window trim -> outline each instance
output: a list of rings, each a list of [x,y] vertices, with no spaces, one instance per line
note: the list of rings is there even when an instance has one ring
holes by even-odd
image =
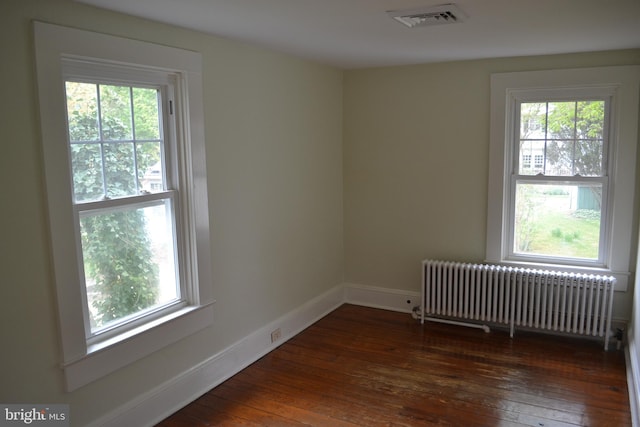
[[[62,363],[67,391],[74,390],[135,361],[212,324],[214,302],[210,264],[211,259],[202,95],[202,59],[200,53],[40,22],[34,22],[36,65],[46,185],[53,265],[62,353]],[[79,287],[78,250],[75,240],[66,238],[74,229],[72,190],[67,143],[63,70],[61,61],[64,57],[83,58],[132,67],[138,66],[175,73],[178,97],[175,101],[183,107],[176,110],[176,135],[185,141],[182,152],[177,153],[181,167],[180,178],[189,190],[184,195],[183,215],[193,256],[184,262],[190,263],[192,275],[188,280],[196,285],[186,289],[188,305],[167,315],[95,344],[87,344],[82,309],[82,293]]]
[[[635,195],[635,165],[638,136],[638,99],[640,66],[605,67],[491,74],[491,110],[488,191],[486,258],[487,262],[515,265],[534,268],[549,268],[561,271],[576,271],[614,275],[618,280],[616,291],[626,291],[629,279],[629,264],[632,242],[630,231],[634,225],[633,210]],[[536,93],[540,95],[546,94],[551,98],[565,98],[570,94],[587,88],[597,93],[607,92],[613,94],[610,107],[613,120],[609,134],[609,175],[615,193],[609,194],[608,214],[610,230],[605,244],[609,247],[602,266],[567,265],[551,262],[529,262],[509,259],[510,243],[507,238],[510,234],[509,215],[510,204],[508,198],[511,181],[510,173],[514,155],[511,144],[515,121],[510,115],[517,95]]]

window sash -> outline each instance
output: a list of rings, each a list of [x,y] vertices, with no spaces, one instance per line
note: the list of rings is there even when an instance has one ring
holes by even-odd
[[[143,324],[183,308],[188,304],[182,271],[179,261],[180,254],[178,242],[180,238],[180,228],[176,223],[176,205],[178,198],[178,191],[171,190],[156,193],[75,204],[74,208],[78,252],[77,256],[83,303],[83,315],[85,334],[88,345],[95,344],[131,330]],[[169,219],[172,230],[173,261],[177,288],[176,290],[177,298],[171,300],[131,314],[118,319],[113,323],[92,330],[88,297],[86,293],[87,286],[84,268],[84,255],[80,238],[80,222],[84,217],[102,215],[117,212],[122,212],[165,205],[166,201],[169,203],[170,215]]]
[[[510,179],[509,190],[510,188],[509,199],[508,224],[506,228],[506,259],[512,261],[520,261],[529,263],[560,264],[597,267],[601,268],[606,267],[606,262],[608,251],[608,242],[607,237],[610,232],[610,225],[608,204],[609,184],[609,177],[583,177],[579,176],[567,177],[549,177],[541,175],[534,176],[513,174]],[[517,188],[519,184],[573,186],[599,184],[602,189],[602,196],[600,214],[600,225],[598,247],[598,258],[594,259],[527,253],[519,252],[516,247],[516,200]]]
[[[512,102],[510,133],[508,131],[507,152],[511,152],[510,159],[510,168],[511,172],[508,178],[506,201],[507,215],[503,239],[504,250],[503,255],[504,259],[510,261],[547,264],[558,264],[602,268],[607,266],[609,246],[607,239],[611,230],[608,207],[609,203],[608,196],[610,192],[609,169],[610,146],[609,142],[611,105],[612,94],[609,88],[594,88],[586,90],[582,89],[577,91],[569,89],[559,90],[543,90],[515,92]],[[536,254],[525,254],[516,250],[515,228],[516,214],[516,193],[518,183],[557,185],[572,185],[598,183],[602,185],[602,193],[600,228],[597,260]],[[546,175],[541,172],[534,175],[520,174],[521,120],[521,104],[526,103],[567,102],[577,102],[587,100],[605,101],[602,156],[602,176],[584,176],[578,175],[568,176]],[[535,156],[529,158],[531,168],[537,168]],[[543,158],[543,167],[545,166],[545,159]]]
[[[610,89],[593,88],[589,90],[589,94],[584,93],[576,94],[571,91],[564,93],[564,91],[550,92],[546,90],[540,91],[534,95],[528,94],[515,94],[512,122],[512,129],[508,143],[512,156],[511,168],[512,174],[517,174],[520,169],[520,152],[521,143],[520,134],[522,125],[521,120],[521,105],[524,103],[547,103],[593,101],[604,101],[604,108],[603,129],[602,131],[603,139],[601,165],[601,176],[608,176],[610,167],[609,162],[611,148],[609,143],[611,128],[611,113],[612,95]],[[534,169],[540,166],[536,159],[541,155],[532,155],[530,158],[529,167]],[[559,139],[549,138],[543,139],[525,139],[525,141],[540,141],[545,142]],[[544,169],[546,165],[546,148],[545,153],[542,157],[542,168]],[[558,175],[557,179],[564,179],[569,177],[569,175]],[[575,143],[583,140],[579,139],[570,139],[567,140]]]
[[[160,150],[159,159],[163,188],[178,188],[178,179],[173,171],[177,169],[172,162],[172,158],[176,158],[176,151],[171,149],[172,144],[171,139],[175,140],[173,117],[164,106],[173,102],[176,76],[171,74],[148,70],[122,70],[116,66],[99,63],[89,63],[85,61],[80,62],[80,66],[70,59],[65,59],[63,65],[65,86],[67,82],[96,85],[97,128],[98,134],[96,139],[90,140],[72,140],[68,132],[69,156],[72,157],[72,147],[89,146],[95,146],[100,156],[100,172],[102,179],[102,189],[103,197],[127,197],[135,194],[117,195],[109,195],[110,191],[108,184],[105,180],[108,166],[105,162],[107,152],[120,144],[126,145],[131,144],[133,166],[135,193],[142,194],[146,192],[140,186],[140,170],[138,164],[138,154],[144,144],[158,144]],[[101,110],[101,99],[98,87],[111,85],[128,87],[130,99],[131,138],[111,139],[104,137],[104,120]],[[159,122],[157,138],[138,138],[135,126],[143,124],[135,117],[135,102],[133,93],[136,89],[151,89],[158,92],[157,111]],[[86,203],[88,200],[76,200],[75,181],[72,187],[74,203]],[[72,167],[71,175],[74,180],[74,172]],[[67,123],[72,123],[68,116]]]
[[[164,189],[154,193],[148,193],[139,187],[138,179],[139,171],[134,167],[137,194],[121,196],[110,198],[105,196],[102,200],[74,201],[72,206],[76,233],[77,262],[81,293],[84,329],[87,345],[95,345],[174,312],[179,311],[189,304],[189,297],[194,292],[188,287],[184,266],[180,266],[180,260],[189,258],[183,252],[187,250],[184,246],[185,239],[182,235],[183,226],[180,221],[181,197],[176,189],[180,187],[179,175],[175,173],[178,169],[174,164],[177,158],[177,145],[172,142],[175,138],[174,116],[165,105],[173,100],[175,76],[168,72],[159,71],[92,62],[73,58],[63,58],[64,82],[79,82],[100,85],[113,85],[129,87],[130,97],[134,88],[146,88],[158,90],[159,94],[158,106],[159,130],[159,138],[151,141],[160,144],[160,155],[161,173]],[[80,221],[83,216],[138,209],[160,205],[167,200],[170,204],[170,220],[172,229],[173,260],[175,268],[177,285],[177,299],[164,304],[153,306],[116,320],[113,324],[92,330],[84,264],[84,255],[81,242]],[[149,142],[145,139],[137,140],[134,131],[134,117],[132,116],[131,139],[113,141],[104,139],[101,130],[98,140],[89,142],[101,146],[105,144],[131,143],[135,144]],[[71,147],[84,141],[71,141],[68,136],[68,149],[71,156]],[[131,99],[131,114],[133,114],[133,97]],[[107,166],[101,164],[103,175]],[[70,173],[73,178],[73,171],[69,162]],[[72,184],[71,188],[75,200],[75,192]],[[102,123],[102,116],[97,118]],[[101,107],[98,103],[98,114]]]

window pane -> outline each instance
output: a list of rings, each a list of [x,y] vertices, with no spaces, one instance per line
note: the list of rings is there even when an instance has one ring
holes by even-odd
[[[161,149],[159,143],[149,142],[137,144],[138,168],[138,178],[140,185],[140,190],[148,192],[156,192],[164,190],[164,177],[162,171]]]
[[[580,140],[576,142],[575,169],[575,173],[584,176],[603,176],[603,140]]]
[[[514,241],[514,252],[518,254],[527,254],[557,257],[597,260],[599,256],[600,223],[602,191],[602,184],[582,185],[518,184],[516,190]]]
[[[156,140],[160,138],[158,111],[158,99],[157,90],[144,88],[133,88],[134,113],[135,123],[135,136],[136,140]]]
[[[579,139],[589,139],[602,140],[604,135],[603,131],[604,127],[604,101],[598,100],[600,101],[583,101],[577,102],[576,133],[576,137]]]
[[[82,202],[98,200],[103,199],[104,191],[102,169],[102,158],[99,144],[71,144],[71,157],[75,202]]]
[[[519,174],[524,175],[534,175],[544,172],[544,156],[545,148],[544,141],[537,141],[525,140],[520,142],[520,151]]]
[[[67,111],[69,130],[69,137],[71,141],[95,141],[99,140],[98,108],[97,107],[97,85],[92,84],[67,81],[65,86],[67,101]]]
[[[573,140],[575,137],[575,116],[576,102],[550,102],[548,105],[549,118],[548,119],[548,139],[568,139]]]
[[[521,117],[520,124],[521,128],[520,133],[520,139],[545,139],[546,119],[546,103],[521,103]]]
[[[179,298],[176,276],[173,230],[171,218],[170,201],[166,200],[155,206],[112,212],[82,215],[80,221],[85,278],[92,334],[101,329],[127,320],[150,309],[171,303]]]
[[[131,106],[130,87],[122,86],[100,85],[100,102],[103,140],[132,140],[132,132],[131,125],[132,121],[131,112]]]
[[[137,194],[136,178],[135,169],[133,143],[104,143],[105,173],[107,196],[111,198],[135,195]]]
[[[572,141],[552,140],[547,143],[546,157],[545,175],[564,176],[574,176],[574,142]]]

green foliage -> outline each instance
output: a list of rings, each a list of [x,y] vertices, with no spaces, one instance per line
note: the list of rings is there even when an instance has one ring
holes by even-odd
[[[554,228],[551,232],[552,237],[557,238],[555,239],[560,239],[566,242],[571,243],[575,240],[581,239],[580,238],[580,234],[578,231],[564,232],[559,228]]]
[[[135,88],[130,92],[129,87],[67,82],[67,105],[75,202],[91,201],[138,194],[142,174],[160,160],[159,123],[156,90]],[[99,327],[153,306],[157,302],[159,290],[158,266],[153,262],[152,246],[148,234],[143,210],[130,208],[112,212],[105,212],[81,217],[81,237],[85,272],[89,283],[93,283],[90,300],[95,312],[92,326]],[[147,142],[133,142],[134,129],[137,138]],[[98,109],[97,90],[100,90],[100,109]],[[102,114],[99,121],[98,110]],[[133,103],[133,115],[130,107]]]
[[[602,172],[603,130],[604,120],[604,101],[580,101],[578,102],[556,102],[550,104],[548,124],[549,140],[546,153],[548,161],[554,164],[563,164],[572,165],[574,173],[586,176],[600,176]],[[563,141],[573,141],[569,144]]]
[[[581,218],[576,214],[568,215],[564,213],[547,210],[541,213],[534,226],[531,226],[533,230],[530,236],[530,244],[528,248],[528,253],[542,254],[590,259],[597,259],[600,228],[599,214],[597,220],[594,216],[590,218]]]
[[[158,266],[151,262],[152,256],[151,245],[145,227],[144,213],[138,209],[125,211],[84,217],[81,221],[83,253],[87,275],[95,282],[96,297],[93,302],[93,306],[97,311],[96,326],[100,326],[155,305],[158,295]]]
[[[529,185],[521,185],[517,187],[516,202],[516,225],[515,246],[517,251],[524,252],[528,252],[537,230],[537,211],[535,200],[535,190],[533,186]]]
[[[601,218],[601,213],[599,210],[587,209],[577,209],[573,214],[574,217],[579,219],[583,219],[595,221],[599,222]]]
[[[553,187],[543,191],[542,194],[549,195],[568,195],[569,193],[561,187]]]
[[[604,113],[604,101],[579,101],[577,102],[558,102],[550,103],[549,118],[548,125],[553,139],[579,139],[583,140],[602,139],[603,135]]]

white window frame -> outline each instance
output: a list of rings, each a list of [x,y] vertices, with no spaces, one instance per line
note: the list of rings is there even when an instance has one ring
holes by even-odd
[[[616,87],[602,87],[540,89],[542,88],[510,90],[506,127],[513,130],[509,140],[505,141],[505,150],[512,161],[504,174],[509,174],[509,191],[504,194],[505,203],[508,207],[508,234],[504,243],[507,247],[506,260],[538,263],[607,268],[606,256],[608,252],[608,237],[611,230],[608,216],[611,209],[609,194],[613,192],[613,183],[608,179],[611,168],[610,158],[615,145],[608,143],[615,135],[609,123],[616,118],[610,112],[611,101],[615,95]],[[536,254],[519,254],[514,251],[515,231],[515,196],[518,182],[525,184],[573,185],[595,183],[602,184],[601,224],[599,238],[599,258],[594,260],[584,260],[576,258],[564,258],[557,256],[547,256]],[[602,164],[603,176],[595,177],[540,175],[534,172],[545,167],[544,154],[534,154],[533,174],[524,175],[518,174],[520,153],[518,148],[520,137],[520,107],[522,103],[535,102],[570,102],[584,100],[597,100],[605,102],[603,158]]]
[[[610,274],[618,278],[617,291],[626,291],[630,274],[628,270],[632,246],[631,231],[634,224],[633,211],[635,195],[635,179],[636,147],[638,140],[638,94],[640,86],[640,66],[621,66],[564,70],[555,70],[492,74],[491,79],[491,120],[489,166],[486,257],[488,262],[538,268],[549,268],[560,271],[577,271],[596,274]],[[603,224],[604,232],[601,241],[602,259],[594,263],[585,263],[554,258],[530,260],[522,257],[514,257],[512,250],[513,224],[511,220],[512,198],[515,191],[512,185],[512,175],[514,164],[513,136],[517,131],[514,127],[518,124],[517,107],[522,100],[563,99],[590,95],[610,96],[611,125],[608,134],[608,148],[605,156],[608,160],[608,182],[607,186],[608,200],[603,207]]]
[[[202,59],[199,53],[39,22],[34,22],[36,59],[45,173],[55,282],[62,352],[62,364],[68,392],[74,390],[135,361],[212,324],[214,303],[210,265],[211,259],[202,96]],[[184,241],[182,253],[189,255],[180,260],[180,268],[183,272],[182,303],[158,316],[152,316],[120,332],[101,339],[87,339],[84,320],[83,283],[80,250],[78,246],[79,239],[69,238],[78,232],[73,210],[73,192],[65,112],[65,61],[71,64],[81,64],[84,59],[94,65],[101,64],[112,73],[127,70],[124,77],[143,74],[139,70],[154,70],[172,75],[175,80],[175,123],[177,172],[181,187],[179,193],[181,210],[177,214]]]

